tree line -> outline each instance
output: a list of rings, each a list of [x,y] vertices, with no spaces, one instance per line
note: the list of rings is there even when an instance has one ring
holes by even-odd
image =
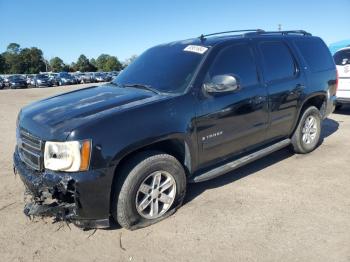
[[[77,71],[84,72],[107,71],[119,71],[124,68],[136,58],[136,55],[134,55],[122,63],[118,59],[116,56],[106,54],[102,54],[96,58],[88,59],[83,53],[78,57],[77,61],[67,65],[60,57],[54,57],[48,61],[44,58],[42,50],[36,47],[26,48],[21,48],[19,44],[15,43],[10,43],[7,47],[6,51],[0,54],[0,74],[34,74],[47,71],[60,72],[64,71],[69,72],[73,72]]]

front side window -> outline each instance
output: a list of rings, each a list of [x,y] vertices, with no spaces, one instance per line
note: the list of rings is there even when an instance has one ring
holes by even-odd
[[[263,67],[264,74],[267,82],[293,77],[296,71],[294,60],[288,48],[284,43],[275,41],[276,42],[263,42],[259,45],[261,53],[262,53]]]
[[[258,83],[258,79],[256,66],[253,54],[251,49],[248,45],[244,44],[239,44],[231,46],[225,48],[219,52],[210,68],[206,77],[206,82],[210,82],[213,77],[219,75],[232,75],[238,79],[239,83],[242,87],[254,85]]]

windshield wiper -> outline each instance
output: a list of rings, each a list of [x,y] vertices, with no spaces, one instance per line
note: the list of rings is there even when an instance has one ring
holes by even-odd
[[[128,87],[137,88],[148,90],[153,92],[157,94],[159,94],[161,93],[157,90],[153,88],[151,88],[153,87],[149,85],[134,83],[136,84],[123,84],[124,87]]]

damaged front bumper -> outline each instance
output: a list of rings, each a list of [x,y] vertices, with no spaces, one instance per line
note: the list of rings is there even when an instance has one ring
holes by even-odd
[[[71,222],[79,227],[86,228],[105,228],[110,226],[110,192],[113,176],[108,169],[104,169],[82,172],[70,173],[47,171],[40,172],[32,169],[22,162],[16,149],[14,156],[14,172],[19,175],[25,185],[27,194],[29,192],[30,200],[25,206],[24,213],[29,216],[50,216],[54,217],[55,221],[66,221]]]

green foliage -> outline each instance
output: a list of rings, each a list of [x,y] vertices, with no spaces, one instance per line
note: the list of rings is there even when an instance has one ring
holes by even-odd
[[[3,73],[14,74],[22,74],[26,73],[31,74],[38,73],[46,70],[45,60],[44,60],[42,51],[36,47],[28,48],[21,49],[19,44],[12,43],[7,46],[7,51],[2,54],[2,56],[5,62],[5,65],[3,69]]]
[[[49,62],[44,59],[42,51],[36,47],[26,48],[21,48],[19,44],[15,43],[10,43],[7,47],[6,51],[0,54],[0,73],[11,74],[34,74],[50,70],[56,72],[67,71],[65,72],[74,71],[88,72],[103,71],[120,71],[123,67],[123,66],[116,56],[112,56],[107,54],[102,54],[96,59],[92,58],[89,60],[85,55],[81,54],[76,62],[71,63],[71,65],[65,64],[61,58],[57,57],[52,58]],[[127,61],[127,65],[134,60],[137,56],[133,56]]]
[[[0,54],[0,73],[5,73],[6,64],[5,61],[5,57],[4,59],[3,55]]]
[[[75,67],[76,71],[85,72],[94,72],[98,69],[93,65],[92,65],[86,56],[82,54],[83,55],[80,55],[75,65]]]
[[[62,59],[58,57],[55,57],[50,60],[50,66],[52,71],[57,72],[61,72],[66,70],[63,69],[67,69],[67,68]],[[69,72],[69,68],[68,66],[68,70]]]
[[[90,62],[91,64],[97,68],[96,59],[92,58],[91,57]]]
[[[14,54],[19,54],[20,50],[20,45],[16,43],[10,43],[7,47],[7,52]]]
[[[46,71],[46,66],[42,51],[35,47],[31,47],[33,48],[25,48],[20,51],[19,58],[21,66],[21,72],[19,73],[33,74]]]
[[[119,60],[115,56],[111,56],[107,54],[101,54],[96,60],[96,65],[99,71],[118,71],[122,69],[122,65]]]

